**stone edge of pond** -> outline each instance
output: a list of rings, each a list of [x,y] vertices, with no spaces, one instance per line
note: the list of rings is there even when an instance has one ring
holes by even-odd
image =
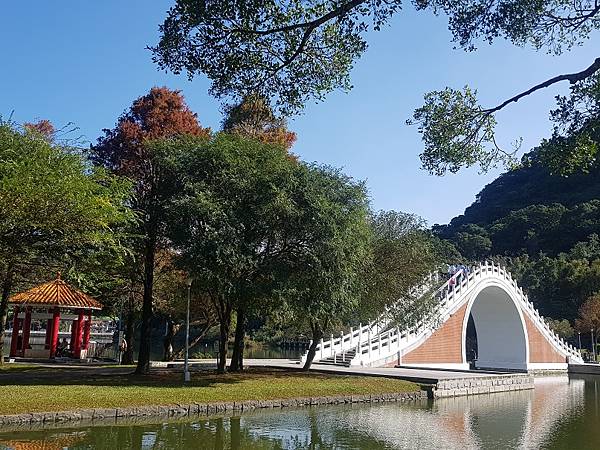
[[[439,380],[433,392],[433,398],[455,397],[503,392],[534,389],[534,375],[530,374],[512,374],[507,375],[484,377],[464,378]]]
[[[262,409],[364,403],[402,402],[423,400],[429,398],[426,390],[411,392],[310,397],[269,400],[250,400],[238,402],[223,402],[144,406],[120,408],[103,408],[81,409],[69,411],[28,413],[8,415],[0,415],[0,432],[37,429],[41,430],[45,428],[68,427],[72,425],[89,425],[97,422],[105,425],[116,424],[142,418],[148,419],[155,418],[171,419],[203,417],[230,412],[241,412]]]

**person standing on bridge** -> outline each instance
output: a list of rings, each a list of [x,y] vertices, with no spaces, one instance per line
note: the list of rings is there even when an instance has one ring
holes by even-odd
[[[449,265],[448,268],[448,279],[450,279],[455,275],[456,271],[456,266],[454,265]]]

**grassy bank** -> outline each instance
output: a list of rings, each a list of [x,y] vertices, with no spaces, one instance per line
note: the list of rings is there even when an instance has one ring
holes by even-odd
[[[242,374],[218,375],[206,372],[192,374],[192,381],[189,386],[182,385],[180,373],[159,373],[144,377],[125,375],[104,374],[97,369],[93,374],[70,376],[67,370],[55,376],[39,376],[41,372],[24,370],[21,374],[16,370],[10,370],[11,376],[0,379],[0,414],[9,414],[74,410],[81,408],[105,408],[192,403],[226,402],[250,400],[265,400],[304,397],[412,392],[420,390],[418,385],[405,381],[385,378],[330,375],[255,369]]]

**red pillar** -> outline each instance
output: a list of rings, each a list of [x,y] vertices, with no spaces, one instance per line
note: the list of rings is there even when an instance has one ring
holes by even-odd
[[[56,353],[58,342],[60,323],[60,311],[58,307],[54,309],[52,323],[53,321],[52,330],[52,335],[50,345],[50,357],[52,358],[56,356]]]
[[[79,310],[78,318],[76,322],[75,331],[75,343],[73,347],[74,358],[80,358],[82,338],[83,322],[84,314],[83,310]]]
[[[53,333],[52,327],[53,325],[53,320],[48,318],[46,326],[45,345],[45,349],[50,349],[50,346]],[[52,313],[52,309],[47,312]]]
[[[76,339],[77,320],[73,320],[71,323],[71,335],[69,344],[69,348],[73,353]]]
[[[88,311],[87,318],[86,322],[85,323],[83,337],[83,348],[84,350],[88,350],[90,338],[91,326],[91,311]]]
[[[23,358],[25,353],[29,346],[29,340],[31,328],[31,306],[26,308],[25,318],[23,326],[23,334],[22,353]]]
[[[20,321],[18,317],[20,310],[19,306],[14,306],[13,328],[12,333],[11,341],[10,356],[11,357],[17,356],[17,348],[19,333],[19,329]]]

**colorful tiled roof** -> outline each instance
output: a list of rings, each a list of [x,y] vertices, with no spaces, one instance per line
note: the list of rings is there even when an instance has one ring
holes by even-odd
[[[47,306],[51,307],[56,306],[62,308],[103,309],[103,305],[99,302],[88,295],[71,287],[61,279],[59,273],[56,279],[52,281],[30,289],[21,293],[16,294],[9,299],[9,303],[14,304],[19,304],[31,306]]]

